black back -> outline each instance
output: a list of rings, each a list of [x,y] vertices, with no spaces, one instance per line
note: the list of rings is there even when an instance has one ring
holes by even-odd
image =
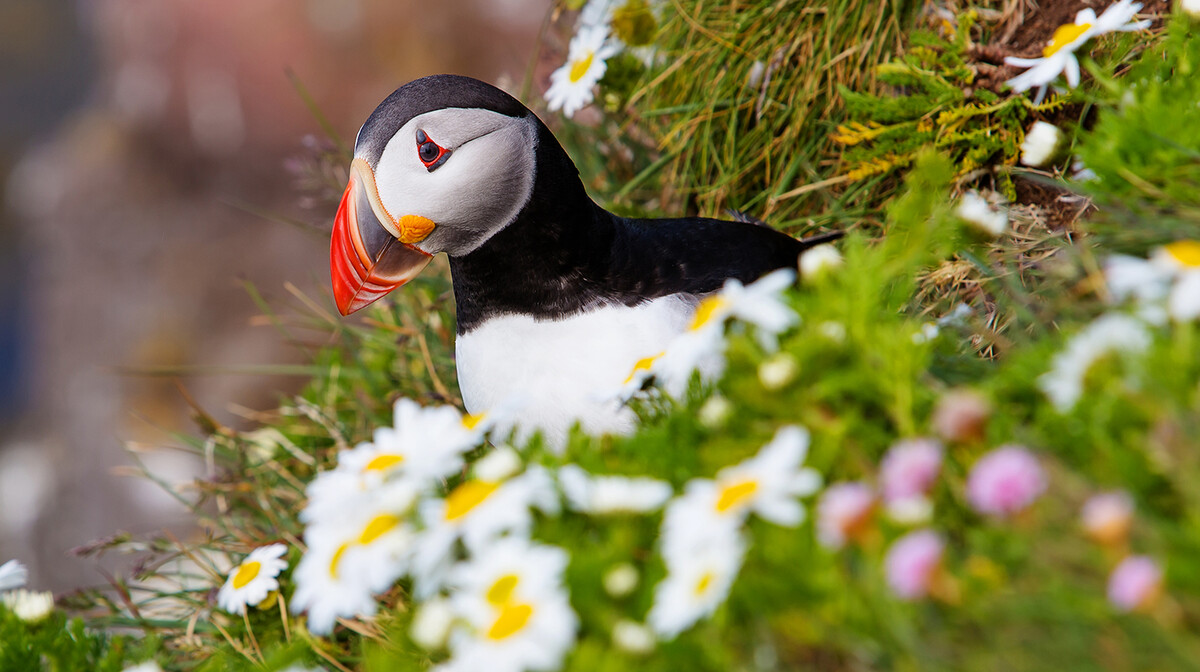
[[[614,302],[630,306],[675,293],[702,294],[718,290],[729,277],[750,283],[773,269],[796,266],[799,254],[811,244],[757,224],[701,218],[635,219],[619,218],[595,204],[586,194],[574,164],[544,124],[534,118],[538,126],[537,172],[530,200],[514,221],[470,254],[450,259],[457,306],[458,332],[464,334],[491,316],[515,312],[549,320]]]

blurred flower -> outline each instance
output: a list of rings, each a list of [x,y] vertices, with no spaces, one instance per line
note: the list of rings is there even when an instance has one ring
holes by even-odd
[[[419,600],[430,596],[442,585],[452,559],[456,542],[461,539],[469,552],[475,553],[487,547],[500,535],[508,533],[523,537],[528,535],[532,524],[531,508],[535,507],[548,512],[558,512],[558,496],[550,476],[543,467],[533,465],[525,473],[505,481],[466,480],[455,488],[443,499],[428,499],[418,506],[426,528],[418,537],[412,558],[412,568],[415,595]]]
[[[1070,87],[1078,86],[1080,78],[1080,68],[1075,53],[1083,44],[1093,37],[1112,32],[1141,30],[1150,26],[1150,21],[1131,22],[1135,14],[1141,9],[1142,5],[1131,0],[1121,0],[1108,8],[1098,17],[1090,7],[1077,12],[1074,23],[1059,26],[1043,51],[1043,58],[1030,59],[1011,57],[1004,58],[1006,64],[1030,69],[1005,83],[1019,93],[1034,87],[1040,87],[1035,103],[1040,103],[1044,97],[1047,85],[1064,72]]]
[[[616,565],[607,571],[602,578],[604,589],[609,595],[615,598],[626,597],[636,589],[639,581],[639,574],[635,566],[627,562]]]
[[[647,513],[661,508],[674,492],[668,483],[645,477],[632,478],[617,476],[593,476],[573,463],[559,468],[558,480],[570,507],[574,510],[590,514],[635,513]]]
[[[653,630],[642,624],[627,619],[623,619],[615,623],[612,630],[612,636],[613,644],[620,650],[637,655],[646,655],[654,650],[657,640]]]
[[[1175,281],[1169,295],[1167,308],[1170,316],[1177,321],[1193,321],[1200,317],[1200,240],[1181,240],[1159,247],[1152,256],[1151,261],[1164,270],[1168,270],[1174,275]]]
[[[883,497],[889,516],[900,522],[908,524],[925,521],[933,509],[927,495],[932,488],[940,472],[942,463],[942,447],[936,440],[924,438],[902,440],[892,446],[881,462],[879,477]]]
[[[736,532],[722,539],[722,543],[714,543],[701,546],[686,554],[664,555],[667,562],[667,575],[655,588],[653,603],[647,617],[648,624],[655,632],[667,638],[672,638],[693,625],[697,621],[712,614],[725,600],[742,563],[746,542],[740,533]]]
[[[1034,167],[1041,167],[1046,165],[1055,158],[1063,141],[1063,135],[1058,127],[1045,122],[1037,121],[1032,125],[1020,147],[1022,153],[1020,160],[1022,164]]]
[[[535,544],[519,537],[509,537],[492,543],[487,552],[455,567],[450,578],[452,607],[461,620],[452,629],[448,643],[453,657],[438,670],[515,672],[558,669],[574,642],[578,619],[570,607],[561,578],[569,560],[567,554],[560,548]]]
[[[940,535],[931,530],[925,529],[908,533],[894,542],[888,550],[884,561],[887,582],[894,593],[899,597],[906,600],[920,599],[928,595],[937,574],[940,570],[944,551],[944,543]]]
[[[1081,512],[1081,523],[1087,536],[1101,544],[1110,545],[1121,545],[1126,539],[1133,522],[1134,504],[1132,497],[1126,491],[1116,491],[1095,495],[1086,501]]]
[[[1098,180],[1098,176],[1094,171],[1087,167],[1085,163],[1081,160],[1074,160],[1071,165],[1072,174],[1071,179],[1078,182],[1090,182]]]
[[[724,426],[732,415],[734,408],[732,403],[725,397],[719,394],[712,394],[698,410],[698,419],[703,426],[709,429],[719,429]]]
[[[748,285],[744,285],[736,279],[728,279],[720,291],[701,300],[695,310],[691,322],[684,332],[672,340],[664,352],[641,359],[633,367],[620,390],[613,394],[605,395],[626,401],[644,388],[646,381],[652,378],[670,396],[681,398],[686,392],[694,372],[700,371],[702,381],[718,378],[724,368],[725,324],[730,317],[754,325],[760,346],[769,351],[777,349],[777,335],[798,323],[799,317],[786,303],[782,294],[793,282],[796,274],[790,269],[779,269]]]
[[[870,486],[862,482],[845,482],[829,485],[822,495],[816,507],[816,519],[817,537],[820,543],[829,549],[840,549],[850,540],[854,539],[863,533],[869,524],[874,509],[876,497]]]
[[[123,672],[163,672],[162,669],[157,662],[153,660],[150,660],[124,669]]]
[[[54,598],[52,592],[31,591],[23,589],[16,589],[1,595],[0,599],[7,608],[21,620],[30,623],[40,622],[50,615],[54,609]]]
[[[1125,558],[1113,571],[1109,577],[1107,593],[1109,601],[1120,611],[1146,610],[1152,607],[1163,592],[1163,572],[1158,563],[1148,556],[1138,555]]]
[[[761,363],[758,369],[758,376],[761,384],[769,391],[775,391],[781,389],[793,380],[798,372],[798,364],[794,356],[787,353],[778,353],[766,359]]]
[[[619,47],[607,39],[609,31],[608,26],[583,26],[571,40],[568,49],[568,58],[566,63],[550,75],[551,84],[545,94],[549,110],[554,111],[561,108],[564,115],[569,117],[593,100],[593,88],[606,72],[606,60],[618,52]]]
[[[977,512],[1000,517],[1006,517],[1024,510],[1040,496],[1047,486],[1046,476],[1037,459],[1026,448],[1016,445],[1006,445],[992,451],[980,458],[971,469],[967,483],[967,498]]]
[[[1095,362],[1110,352],[1140,353],[1150,346],[1150,335],[1143,324],[1136,319],[1125,315],[1111,313],[1099,317],[1069,341],[1065,349],[1054,357],[1051,370],[1038,379],[1039,386],[1059,412],[1067,412],[1073,408],[1082,394],[1086,374]]]
[[[806,512],[796,498],[813,494],[820,488],[821,478],[814,470],[801,467],[808,450],[808,432],[800,427],[788,426],[780,429],[772,440],[754,457],[718,471],[715,480],[695,479],[688,483],[684,494],[669,503],[664,514],[662,538],[664,556],[686,556],[712,543],[713,538],[726,539],[729,533],[739,529],[751,510],[765,520],[784,526],[796,526],[803,521]]]
[[[287,551],[286,545],[277,543],[254,549],[238,566],[231,570],[226,581],[219,591],[217,597],[218,604],[227,611],[234,614],[244,614],[247,606],[255,606],[263,602],[272,591],[278,590],[279,584],[276,578],[281,571],[287,568],[287,561],[281,558]]]
[[[376,603],[371,594],[386,591],[409,568],[409,557],[413,547],[413,530],[404,518],[413,500],[407,496],[397,500],[381,499],[359,509],[347,512],[343,519],[329,523],[310,525],[304,530],[308,549],[296,567],[291,580],[297,585],[289,606],[294,613],[308,611],[308,628],[313,634],[331,633],[336,617],[371,616],[376,612]]]
[[[479,416],[464,416],[456,408],[449,406],[421,406],[411,399],[401,398],[394,404],[394,427],[381,427],[374,430],[373,442],[361,443],[352,449],[340,452],[336,469],[319,473],[307,488],[308,502],[300,517],[308,523],[339,519],[346,511],[361,508],[366,500],[375,497],[372,491],[397,478],[404,478],[421,490],[431,487],[442,479],[460,471],[463,466],[462,454],[482,444],[483,433]]]
[[[846,328],[842,323],[834,321],[826,321],[819,325],[818,330],[822,336],[836,343],[842,343],[846,337]]]
[[[23,587],[26,583],[28,576],[28,570],[23,564],[14,559],[6,562],[0,566],[0,591],[4,591]]]
[[[497,482],[510,478],[520,472],[523,466],[520,456],[514,449],[508,446],[499,446],[491,451],[475,462],[472,466],[473,474],[479,479],[484,481]]]
[[[424,648],[431,651],[445,648],[455,618],[455,614],[448,598],[436,597],[423,603],[416,609],[410,629],[410,635],[413,641]]]
[[[935,434],[947,441],[961,442],[984,439],[986,425],[992,411],[991,406],[985,398],[977,393],[967,390],[953,390],[941,396],[934,409],[931,420],[931,424]]]
[[[800,275],[805,282],[818,281],[832,273],[844,265],[844,260],[839,250],[832,243],[826,243],[811,248],[805,251],[800,255],[799,262]]]
[[[995,207],[985,198],[973,190],[963,194],[956,209],[956,214],[970,225],[977,231],[991,238],[996,238],[1007,231],[1009,224],[1007,211],[1003,208]]]

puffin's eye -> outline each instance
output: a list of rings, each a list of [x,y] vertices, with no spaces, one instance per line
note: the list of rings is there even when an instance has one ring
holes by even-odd
[[[417,130],[416,135],[417,149],[419,158],[426,167],[429,172],[433,171],[448,159],[450,152],[433,142],[423,130]]]

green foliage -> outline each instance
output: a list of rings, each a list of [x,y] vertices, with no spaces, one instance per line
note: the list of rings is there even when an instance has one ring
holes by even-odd
[[[19,618],[0,601],[0,672],[34,672],[38,670],[49,672],[118,672],[138,661],[149,659],[159,647],[155,639],[135,640],[89,629],[81,619],[67,617],[62,611],[56,610],[40,622],[28,623]]]
[[[891,87],[879,94],[857,92],[845,87],[840,88],[850,122],[839,126],[832,139],[845,147],[843,153],[844,175],[854,182],[907,167],[920,152],[935,149],[952,159],[957,177],[965,177],[977,171],[1015,165],[1030,115],[1047,115],[1061,110],[1075,99],[1073,92],[1034,106],[1025,94],[998,93],[976,84],[977,70],[970,57],[978,15],[973,10],[959,13],[957,26],[945,25],[946,37],[930,31],[913,31],[909,47],[899,59],[879,66],[879,81]],[[997,171],[998,186],[1010,201],[1016,199],[1016,189],[1008,172]]]
[[[1105,80],[1105,94],[1115,102],[1111,110],[1106,110],[1076,149],[1083,163],[1096,174],[1096,180],[1086,186],[1087,193],[1115,211],[1091,227],[1105,239],[1133,252],[1144,252],[1149,246],[1171,241],[1178,232],[1195,231],[1200,224],[1200,126],[1194,101],[1200,100],[1200,40],[1196,39],[1195,21],[1180,13],[1170,22],[1166,39],[1144,52],[1124,77]]]

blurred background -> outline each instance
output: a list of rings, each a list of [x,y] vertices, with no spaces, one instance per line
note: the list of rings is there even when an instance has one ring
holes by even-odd
[[[305,194],[301,167],[324,134],[290,77],[294,77],[347,144],[376,104],[403,82],[434,72],[466,73],[515,91],[529,66],[551,0],[458,0],[441,4],[408,0],[0,0],[0,387],[0,562],[16,557],[31,567],[30,585],[56,591],[103,583],[102,562],[74,557],[70,550],[121,530],[138,534],[184,523],[183,509],[151,482],[122,473],[131,462],[126,446],[168,446],[172,432],[194,433],[183,391],[222,423],[246,427],[243,409],[268,409],[303,385],[304,378],[255,374],[258,366],[302,362],[280,333],[260,319],[246,282],[274,306],[291,301],[286,282],[329,307],[327,238],[334,206]],[[137,453],[151,470],[171,482],[185,482],[202,467],[182,452],[155,450]],[[146,375],[163,369],[184,375]]]

